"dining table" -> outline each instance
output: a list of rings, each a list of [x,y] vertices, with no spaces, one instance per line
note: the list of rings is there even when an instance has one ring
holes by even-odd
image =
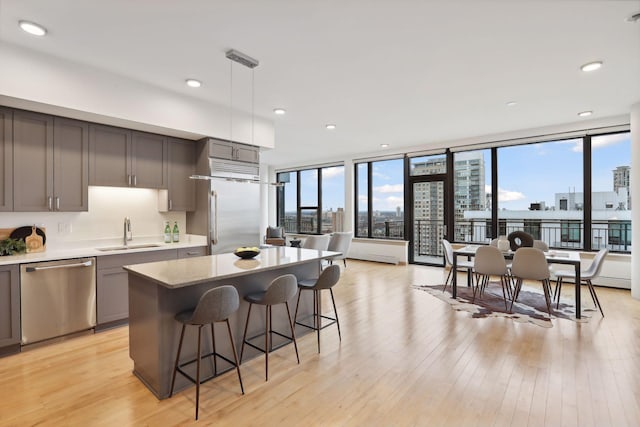
[[[576,318],[581,319],[581,262],[580,253],[577,251],[562,250],[558,251],[554,250],[550,250],[544,253],[546,259],[549,264],[557,264],[572,265],[575,270],[575,302]],[[467,245],[453,250],[453,254],[452,267],[453,271],[452,290],[452,297],[457,299],[457,256],[466,256],[469,260],[475,256],[477,249],[482,245]],[[505,259],[513,259],[515,251],[510,250],[502,252]],[[468,275],[468,283],[470,286],[470,275]]]

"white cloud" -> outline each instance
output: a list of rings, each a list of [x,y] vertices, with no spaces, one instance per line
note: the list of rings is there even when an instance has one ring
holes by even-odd
[[[404,188],[403,184],[397,184],[389,185],[391,184],[386,184],[378,187],[374,187],[374,192],[383,193],[402,193],[404,192]]]
[[[338,167],[333,167],[323,168],[322,171],[322,175],[323,179],[330,179],[336,177],[343,176],[344,174],[344,167],[340,166]]]
[[[499,187],[498,190],[498,200],[500,203],[507,202],[522,200],[527,197],[522,193],[517,191],[506,190]],[[487,194],[492,193],[490,185],[485,185],[485,190]]]
[[[364,204],[365,205],[366,205],[368,201],[368,197],[365,195],[359,195],[358,197],[358,201],[361,206]]]

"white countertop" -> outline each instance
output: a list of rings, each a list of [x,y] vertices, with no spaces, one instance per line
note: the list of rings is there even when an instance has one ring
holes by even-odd
[[[92,241],[88,241],[63,243],[56,247],[48,247],[44,252],[40,252],[0,257],[0,265],[18,264],[75,258],[100,256],[117,255],[150,251],[177,249],[193,247],[206,246],[207,244],[206,236],[192,235],[182,235],[180,241],[175,243],[166,243],[151,239],[144,239],[129,241],[127,245],[132,246],[153,244],[158,246],[104,251],[98,249],[101,248],[122,246],[122,239],[105,239]]]
[[[123,267],[131,273],[143,277],[168,288],[179,288],[213,280],[230,278],[283,267],[283,266],[300,264],[316,260],[326,259],[339,254],[339,252],[321,251],[316,250],[286,247],[273,247],[262,250],[254,259],[242,259],[231,253],[140,264]]]

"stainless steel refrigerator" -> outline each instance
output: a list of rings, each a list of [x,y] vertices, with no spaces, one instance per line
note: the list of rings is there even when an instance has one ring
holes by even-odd
[[[210,140],[198,142],[196,174],[199,178],[196,182],[196,211],[187,213],[187,233],[208,236],[210,253],[214,254],[230,252],[241,246],[260,246],[260,176],[258,163],[240,161],[210,157]]]

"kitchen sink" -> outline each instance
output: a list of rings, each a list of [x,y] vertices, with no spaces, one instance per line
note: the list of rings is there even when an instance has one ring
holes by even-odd
[[[105,252],[111,251],[115,251],[135,249],[150,248],[159,247],[162,245],[158,244],[150,243],[148,244],[136,244],[124,246],[125,245],[106,247],[96,248],[97,250]]]

